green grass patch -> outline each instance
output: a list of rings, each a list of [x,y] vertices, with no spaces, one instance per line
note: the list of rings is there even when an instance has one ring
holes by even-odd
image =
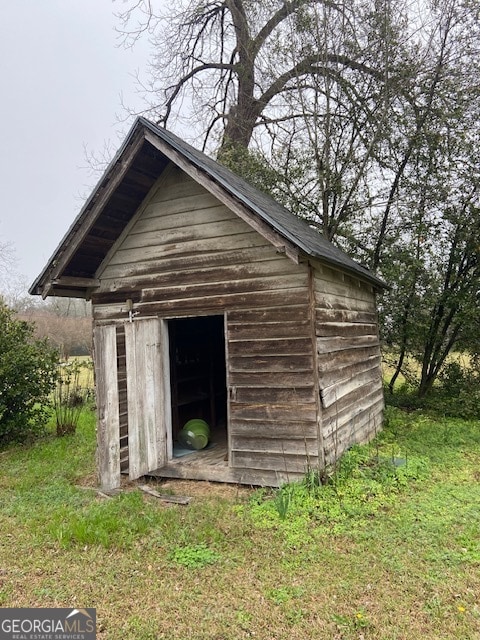
[[[121,494],[106,500],[94,491],[95,418],[90,412],[83,413],[76,434],[58,438],[50,435],[32,445],[11,447],[0,454],[0,606],[96,606],[100,639],[234,640],[254,637],[267,640],[342,639],[476,640],[480,626],[480,512],[480,423],[388,408],[386,429],[369,446],[353,447],[330,474],[329,483],[321,485],[313,472],[301,483],[274,490],[252,490],[208,483],[166,482],[161,493],[190,494],[194,500],[187,506],[165,504],[127,484]]]
[[[123,494],[108,500],[103,500],[96,502],[89,501],[81,505],[70,502],[63,507],[56,510],[47,528],[47,532],[64,548],[69,548],[76,545],[100,545],[106,548],[127,549],[131,548],[135,541],[142,537],[147,536],[152,529],[162,527],[163,523],[162,513],[144,508],[143,496],[138,491]]]
[[[179,547],[175,547],[168,557],[176,564],[189,568],[200,568],[210,564],[217,562],[220,558],[219,554],[209,548],[204,544],[200,544],[196,545],[187,545]]]

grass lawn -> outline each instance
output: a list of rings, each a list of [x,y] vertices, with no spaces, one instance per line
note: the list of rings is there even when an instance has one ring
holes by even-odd
[[[342,461],[328,485],[318,488],[314,484],[273,492],[206,483],[169,481],[162,484],[160,491],[195,497],[188,507],[163,503],[126,483],[120,496],[104,500],[94,492],[94,415],[85,413],[75,436],[47,437],[30,446],[14,447],[0,453],[0,607],[96,607],[99,639],[194,640],[280,639],[471,640],[480,638],[480,422],[431,418],[419,412],[403,413],[393,408],[388,411],[388,426],[371,447],[355,447]]]

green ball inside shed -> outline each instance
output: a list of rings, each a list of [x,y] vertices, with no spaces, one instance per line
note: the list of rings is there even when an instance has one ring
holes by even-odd
[[[210,434],[210,429],[208,423],[201,419],[192,419],[187,422],[179,433],[179,442],[184,446],[191,449],[200,450],[204,448],[208,445]]]

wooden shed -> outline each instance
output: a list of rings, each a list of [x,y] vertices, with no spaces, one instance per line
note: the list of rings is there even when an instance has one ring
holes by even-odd
[[[29,291],[33,294],[91,298],[94,322],[94,354],[98,416],[98,466],[101,485],[108,489],[119,485],[122,472],[134,479],[143,475],[210,480],[272,486],[301,477],[308,468],[322,469],[352,444],[369,440],[381,427],[384,410],[375,296],[384,283],[282,206],[171,133],[140,117],[52,257]],[[207,449],[188,454],[176,443],[180,428],[193,417],[208,421],[212,434]]]

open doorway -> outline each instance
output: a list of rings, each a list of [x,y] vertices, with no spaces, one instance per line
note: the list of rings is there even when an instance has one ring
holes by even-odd
[[[189,453],[179,440],[180,431],[188,421],[196,419],[204,420],[210,426],[210,438],[205,453],[215,447],[227,451],[227,397],[224,316],[203,316],[199,317],[172,319],[168,321],[171,393],[173,458],[185,456],[185,463],[189,460]],[[196,458],[204,451],[195,452]]]

